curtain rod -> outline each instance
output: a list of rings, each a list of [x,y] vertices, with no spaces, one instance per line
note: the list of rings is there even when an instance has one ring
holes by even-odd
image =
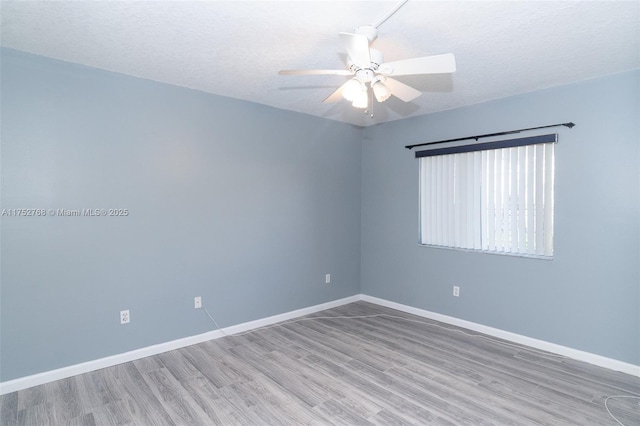
[[[572,121],[567,123],[563,123],[543,126],[521,129],[502,132],[472,136],[460,138],[444,140],[432,142],[410,145],[404,147],[408,149],[412,149],[416,147],[423,146],[452,142],[474,139],[477,141],[478,139],[487,137],[508,135],[518,133],[525,131],[541,129],[555,127],[564,126],[570,128],[574,127],[575,125]]]

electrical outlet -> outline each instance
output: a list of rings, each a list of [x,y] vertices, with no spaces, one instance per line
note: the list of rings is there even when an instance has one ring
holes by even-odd
[[[460,289],[459,286],[453,286],[453,296],[455,297],[459,297],[460,293]]]
[[[198,296],[194,298],[194,307],[195,309],[199,309],[202,308],[202,298],[199,296]]]
[[[120,311],[120,320],[121,324],[126,324],[130,322],[130,315],[129,310],[124,310]]]
[[[325,283],[328,284],[331,282],[331,274],[326,274],[325,277]]]

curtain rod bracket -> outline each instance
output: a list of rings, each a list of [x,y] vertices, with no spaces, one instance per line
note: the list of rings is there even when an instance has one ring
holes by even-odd
[[[550,125],[528,128],[495,133],[479,135],[453,139],[444,140],[432,142],[410,145],[404,147],[410,150],[416,147],[423,146],[431,145],[450,142],[454,142],[473,139],[477,141],[481,138],[492,137],[497,136],[501,136],[518,133],[525,131],[535,130],[540,129],[563,126],[570,129],[574,127],[576,123],[570,122],[562,123]]]

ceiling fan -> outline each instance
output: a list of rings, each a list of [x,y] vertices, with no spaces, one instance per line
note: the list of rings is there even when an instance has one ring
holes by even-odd
[[[366,109],[372,101],[371,92],[378,102],[383,102],[393,95],[405,102],[409,102],[420,96],[421,92],[412,87],[391,77],[410,75],[425,74],[454,73],[456,69],[455,58],[453,54],[443,54],[389,62],[384,62],[382,52],[369,46],[376,38],[378,33],[377,28],[408,1],[404,0],[397,5],[374,25],[357,27],[354,33],[338,33],[348,55],[347,70],[280,70],[279,75],[320,75],[324,74],[354,76],[323,100],[324,103],[336,102],[343,98],[351,102],[354,108]]]

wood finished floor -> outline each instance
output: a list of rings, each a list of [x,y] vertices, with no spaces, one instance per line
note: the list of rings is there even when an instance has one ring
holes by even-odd
[[[608,395],[640,395],[639,378],[520,346],[467,335],[467,331],[364,302],[358,302],[322,312],[311,316],[343,316],[388,314],[416,320],[420,323],[389,317],[358,319],[322,319],[283,324],[236,337],[227,337],[0,396],[0,425],[296,425],[300,424],[381,425],[618,425],[607,413],[604,403]],[[640,425],[640,407],[637,399],[609,399],[609,409],[625,426]]]

